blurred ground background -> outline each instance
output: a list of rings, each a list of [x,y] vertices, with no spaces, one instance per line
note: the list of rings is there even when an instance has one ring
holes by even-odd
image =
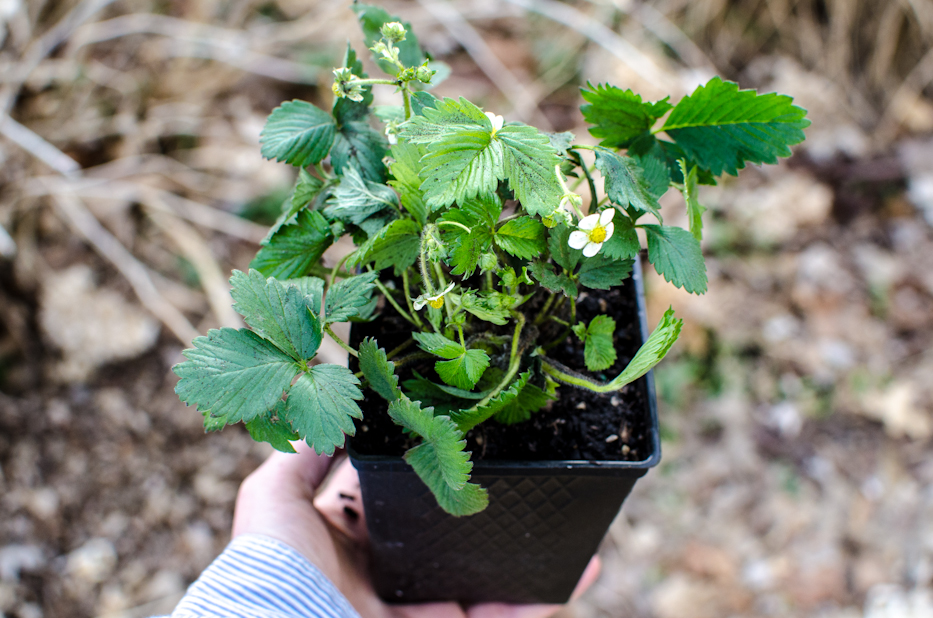
[[[629,87],[653,100],[671,93],[676,100],[716,72],[749,87],[788,93],[811,112],[807,141],[788,162],[705,189],[710,293],[694,298],[649,279],[652,324],[670,303],[689,325],[673,356],[657,372],[664,441],[664,462],[639,483],[605,542],[603,578],[564,617],[698,618],[726,616],[933,617],[933,145],[933,0],[572,0],[419,0],[384,4],[413,23],[424,45],[454,71],[436,93],[464,95],[500,114],[591,140],[581,126],[578,86],[589,80]],[[177,402],[169,369],[193,335],[219,325],[237,325],[225,285],[230,269],[245,267],[292,181],[288,168],[260,159],[257,139],[265,117],[280,101],[298,97],[329,105],[329,74],[347,37],[362,47],[348,3],[305,0],[0,0],[0,477],[0,615],[18,618],[145,615],[166,610],[226,543],[236,487],[267,452],[237,428],[205,436],[198,414]],[[670,221],[680,217],[676,198],[667,208]]]

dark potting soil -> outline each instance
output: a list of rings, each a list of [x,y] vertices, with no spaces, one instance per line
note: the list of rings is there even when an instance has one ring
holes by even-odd
[[[643,461],[652,455],[646,381],[643,377],[616,393],[600,394],[562,384],[557,390],[557,399],[532,415],[528,421],[509,426],[490,419],[468,432],[466,439],[474,460],[576,460]],[[588,323],[595,315],[606,314],[616,320],[615,345],[618,357],[615,365],[602,372],[586,372],[583,343],[572,333],[546,355],[572,369],[601,380],[611,379],[622,371],[637,351],[641,341],[634,281],[628,278],[621,287],[607,291],[591,290],[578,297],[577,319]],[[388,416],[386,402],[371,390],[364,389],[365,399],[359,403],[365,418],[356,422],[357,433],[351,440],[353,448],[361,455],[400,456],[415,443]],[[388,304],[373,322],[353,324],[350,343],[356,347],[366,336],[373,337],[385,350],[391,350],[411,338],[409,325]],[[407,364],[400,373],[400,383],[412,377],[414,370],[439,382],[433,370],[433,359]],[[541,330],[538,341],[552,341],[561,335],[564,327],[551,322]],[[542,294],[528,303],[530,316],[547,298]]]

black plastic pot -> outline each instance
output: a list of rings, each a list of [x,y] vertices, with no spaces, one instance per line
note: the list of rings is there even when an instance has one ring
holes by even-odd
[[[428,489],[402,458],[357,454],[350,440],[349,455],[359,474],[372,551],[373,580],[378,594],[385,600],[409,603],[448,600],[463,602],[565,603],[635,482],[660,461],[660,445],[653,377],[650,373],[629,388],[644,389],[651,452],[643,461],[476,461],[471,479],[489,490],[490,505],[485,511],[469,517],[455,518],[442,511]],[[634,275],[642,342],[648,335],[640,270],[636,264]]]

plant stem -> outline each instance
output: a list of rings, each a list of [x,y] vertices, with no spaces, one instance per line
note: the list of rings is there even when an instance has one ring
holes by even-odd
[[[428,272],[424,247],[424,241],[422,241],[421,251],[419,258],[419,264],[424,286],[429,296],[434,296],[435,294],[432,280]]]
[[[399,80],[371,78],[366,79],[353,79],[351,83],[360,85],[364,86],[373,85],[392,85],[399,86]]]
[[[611,382],[605,383],[600,383],[586,377],[565,372],[558,368],[558,364],[545,356],[541,355],[541,367],[542,371],[561,382],[599,393],[606,393],[620,390],[625,385],[617,386]]]
[[[544,346],[543,350],[549,350],[558,345],[572,332],[572,325],[576,323],[576,312],[577,314],[576,300],[571,298],[570,301],[571,304],[570,319],[569,323],[563,322],[568,326],[561,335],[557,337],[548,345]]]
[[[327,287],[328,292],[333,285],[338,273],[341,269],[342,266],[350,256],[352,254],[348,253],[348,254],[342,257],[335,265],[331,272],[329,281]]]
[[[387,360],[390,360],[403,351],[409,347],[414,343],[414,339],[410,337],[407,341],[387,353]]]
[[[534,323],[535,325],[539,325],[547,319],[547,313],[551,308],[555,301],[557,294],[551,294],[546,301]]]
[[[412,108],[410,98],[410,90],[407,82],[401,86],[403,97],[403,103],[404,107],[405,119],[406,120],[410,119],[412,114]]]
[[[521,356],[519,352],[519,347],[522,329],[525,323],[525,316],[520,312],[516,312],[512,315],[516,318],[516,326],[513,334],[511,347],[509,368],[502,380],[490,393],[471,408],[472,411],[481,408],[500,393],[512,380],[517,373],[520,366]]]
[[[591,198],[590,205],[588,209],[588,214],[593,214],[597,206],[598,199],[594,180],[587,165],[584,163],[581,168],[586,178],[591,194]]]
[[[409,313],[402,309],[392,295],[390,290],[387,288],[378,279],[373,282],[391,305],[395,308],[399,315],[411,323],[417,325],[415,321]]]
[[[324,330],[339,346],[345,350],[351,355],[358,358],[359,356],[358,352],[341,339],[332,329],[330,324],[325,324]]]
[[[408,269],[407,268],[402,272],[404,293],[407,306],[411,317],[414,318],[416,325],[423,330],[424,325],[417,311],[414,309],[411,297]]]
[[[439,226],[446,225],[450,226],[454,226],[464,229],[468,234],[473,230],[465,225],[455,221],[440,221],[436,223]]]
[[[550,320],[567,327],[571,327],[571,324],[555,316],[550,316]]]

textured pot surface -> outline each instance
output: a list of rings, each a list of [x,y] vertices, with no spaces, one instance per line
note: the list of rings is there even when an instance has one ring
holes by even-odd
[[[511,603],[565,603],[636,480],[661,460],[653,377],[651,372],[628,388],[643,389],[649,406],[642,412],[649,420],[652,451],[643,461],[476,461],[471,479],[489,490],[489,508],[471,517],[454,518],[440,509],[430,491],[400,457],[356,454],[350,441],[350,457],[359,474],[371,545],[373,578],[378,594],[386,600],[402,602],[453,600],[468,603],[495,601]],[[635,277],[642,341],[648,337],[640,272],[636,266]]]

